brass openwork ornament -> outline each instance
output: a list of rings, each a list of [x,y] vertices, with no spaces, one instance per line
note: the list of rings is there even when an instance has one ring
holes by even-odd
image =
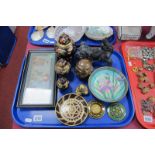
[[[87,103],[82,96],[79,96],[75,94],[68,94],[64,96],[57,102],[56,107],[55,109],[58,120],[64,124],[70,126],[76,126],[81,124],[85,121],[87,117],[89,112],[88,108]]]

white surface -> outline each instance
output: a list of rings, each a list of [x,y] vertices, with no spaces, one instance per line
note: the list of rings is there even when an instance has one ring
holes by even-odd
[[[25,105],[33,105],[38,104],[36,105],[40,104],[42,105],[44,104],[48,105],[46,104],[51,104],[51,90],[49,89],[45,89],[31,88],[27,88],[25,91],[23,98],[23,100],[22,104]]]
[[[22,130],[16,129],[11,129],[9,130],[0,130],[0,134],[1,138],[0,137],[1,149],[1,155],[60,155],[105,155],[103,154],[112,155],[154,155],[155,135],[155,130],[140,130],[106,129],[86,129],[82,130],[74,129],[67,130],[67,129],[21,129]],[[52,145],[52,150],[51,148]]]

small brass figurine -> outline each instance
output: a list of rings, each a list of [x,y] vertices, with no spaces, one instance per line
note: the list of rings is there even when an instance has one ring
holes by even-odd
[[[143,89],[145,87],[143,83],[138,83],[138,87],[139,89]]]
[[[75,71],[76,73],[79,77],[79,78],[83,79],[88,77],[92,72],[93,71],[93,67],[91,61],[88,59],[82,59],[78,61],[75,67]]]
[[[148,83],[149,81],[148,77],[141,77],[140,76],[139,81],[144,83]]]
[[[150,90],[150,88],[149,87],[145,87],[141,90],[142,94],[147,94]]]
[[[58,56],[59,57],[61,58],[62,56],[64,58],[69,57],[73,54],[74,48],[73,42],[71,38],[66,34],[62,34],[59,38],[57,44],[56,43],[56,48],[55,49]]]
[[[155,84],[154,83],[150,83],[149,86],[151,89],[155,88]]]
[[[69,86],[69,81],[66,79],[68,78],[62,77],[58,79],[57,82],[57,87],[60,89],[67,89]]]
[[[147,101],[152,104],[153,103],[155,102],[155,97],[151,96],[147,98]]]
[[[69,73],[71,66],[71,64],[67,61],[64,59],[62,58],[58,60],[55,66],[55,70],[58,75],[64,75]]]
[[[82,95],[87,95],[88,93],[88,89],[86,85],[82,84],[80,85],[76,88],[76,94],[81,96]]]

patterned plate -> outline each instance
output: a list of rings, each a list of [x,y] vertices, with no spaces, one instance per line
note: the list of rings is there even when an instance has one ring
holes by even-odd
[[[64,96],[57,102],[56,107],[56,109],[55,107],[57,118],[64,124],[70,126],[75,126],[80,124],[84,122],[87,117],[89,112],[88,108],[87,103],[84,99],[84,98],[75,94],[68,94]]]
[[[108,38],[113,35],[113,29],[109,26],[90,26],[88,27],[87,28],[85,34],[87,37],[93,40],[102,40],[106,38]]]
[[[125,76],[119,71],[112,67],[103,67],[96,69],[91,75],[88,82],[89,88],[93,95],[100,100],[106,102],[116,102],[121,100],[126,94],[128,90],[128,82]]]
[[[118,103],[112,103],[114,104],[109,104],[111,105],[107,108],[108,116],[112,119],[116,121],[121,121],[125,118],[126,114],[126,110],[124,106],[122,104]]]

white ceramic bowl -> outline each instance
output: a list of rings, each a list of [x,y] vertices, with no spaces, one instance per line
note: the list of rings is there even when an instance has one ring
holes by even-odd
[[[81,26],[57,26],[55,30],[55,35],[54,36],[56,41],[58,41],[58,39],[60,36],[61,35],[64,33],[70,36],[73,41],[76,42],[80,40],[83,36],[85,32],[86,28],[87,27]]]

